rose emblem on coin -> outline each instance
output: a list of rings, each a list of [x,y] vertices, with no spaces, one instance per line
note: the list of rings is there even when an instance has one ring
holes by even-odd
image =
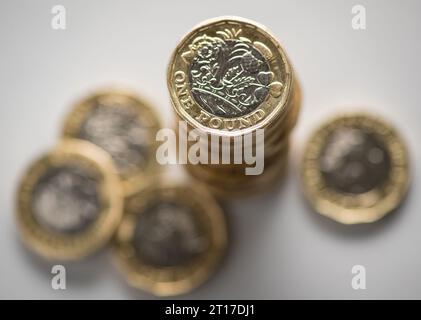
[[[201,107],[213,115],[230,118],[246,115],[256,109],[266,98],[269,93],[279,91],[282,86],[280,82],[273,81],[274,75],[270,70],[269,65],[265,57],[265,53],[271,54],[266,47],[266,52],[260,52],[250,40],[241,36],[241,29],[227,29],[217,32],[217,37],[211,37],[205,34],[194,39],[190,45],[189,50],[182,55],[184,59],[190,59],[189,81],[192,94],[194,98]]]

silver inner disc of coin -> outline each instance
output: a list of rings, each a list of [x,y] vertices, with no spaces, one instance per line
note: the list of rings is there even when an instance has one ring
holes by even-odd
[[[191,261],[206,250],[208,242],[204,231],[201,229],[192,209],[179,203],[167,202],[155,203],[139,216],[135,230],[133,239],[133,243],[137,256],[142,262],[155,267],[165,267],[185,265]]]
[[[382,185],[388,179],[391,167],[391,162],[389,153],[385,145],[378,136],[362,128],[350,127],[343,127],[335,130],[326,138],[324,147],[319,160],[319,164],[322,175],[327,186],[335,191],[352,194],[359,194],[367,192]]]
[[[41,225],[49,230],[60,233],[75,233],[83,231],[95,221],[101,209],[98,188],[98,182],[87,171],[75,166],[67,166],[65,167],[56,167],[49,170],[40,178],[33,191],[32,204],[33,212],[35,220]]]
[[[149,155],[148,153],[149,133],[148,129],[141,124],[135,113],[125,108],[116,106],[99,104],[89,114],[82,124],[78,137],[89,141],[101,147],[111,155],[118,170],[121,174],[126,174],[145,167],[147,163]]]
[[[194,98],[201,107],[208,112],[214,115],[229,118],[239,117],[247,114],[253,111],[265,100],[268,93],[272,75],[267,62],[260,52],[249,43],[238,40],[223,40],[219,38],[213,38],[202,45],[197,51],[190,66],[189,77],[190,89]]]

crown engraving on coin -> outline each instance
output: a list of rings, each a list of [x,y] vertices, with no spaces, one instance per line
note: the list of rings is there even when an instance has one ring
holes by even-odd
[[[243,30],[234,28],[216,31],[217,36],[212,37],[205,34],[195,38],[189,46],[189,50],[182,54],[182,58],[189,66],[189,84],[193,97],[202,108],[213,115],[228,118],[243,116],[255,110],[267,97],[269,93],[275,96],[279,96],[283,85],[277,81],[273,81],[274,75],[270,70],[267,59],[273,57],[270,49],[260,42],[253,43],[250,39],[241,36]]]

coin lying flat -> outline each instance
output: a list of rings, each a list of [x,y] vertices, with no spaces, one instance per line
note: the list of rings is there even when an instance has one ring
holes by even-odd
[[[142,179],[146,172],[150,173],[156,167],[155,154],[157,146],[156,133],[161,127],[157,116],[151,107],[144,101],[126,92],[119,90],[109,90],[107,91],[99,92],[78,103],[67,117],[64,125],[63,136],[67,137],[87,140],[99,146],[109,153],[113,159],[117,169],[124,182],[124,186],[129,189],[136,179]]]
[[[322,126],[312,137],[308,143],[304,155],[302,171],[302,179],[305,193],[310,202],[318,212],[339,222],[346,224],[366,223],[376,221],[397,207],[403,199],[408,187],[409,175],[408,155],[405,145],[393,127],[379,118],[364,114],[351,114],[336,118]]]
[[[115,239],[115,252],[117,261],[128,282],[133,286],[147,291],[159,296],[167,296],[180,294],[188,292],[200,285],[210,276],[220,261],[224,253],[227,239],[225,221],[221,210],[219,206],[206,190],[198,186],[179,186],[155,185],[129,197],[126,201],[124,216]]]
[[[107,153],[89,142],[70,139],[65,139],[55,148],[33,163],[26,172],[20,184],[17,199],[17,219],[20,231],[25,243],[37,253],[47,258],[64,260],[81,258],[91,253],[107,243],[117,227],[121,217],[123,203],[121,184],[111,159]]]

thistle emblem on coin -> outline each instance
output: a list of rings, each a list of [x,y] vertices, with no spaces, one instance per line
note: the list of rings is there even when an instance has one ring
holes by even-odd
[[[217,32],[215,37],[204,35],[195,38],[189,46],[189,51],[184,52],[182,57],[189,65],[189,77],[190,89],[194,98],[202,108],[214,115],[229,118],[243,116],[253,111],[266,99],[269,94],[275,97],[279,97],[282,89],[282,83],[273,80],[274,74],[270,70],[268,62],[272,56],[270,49],[261,42],[253,42],[247,38],[241,36],[241,29],[227,29]]]

